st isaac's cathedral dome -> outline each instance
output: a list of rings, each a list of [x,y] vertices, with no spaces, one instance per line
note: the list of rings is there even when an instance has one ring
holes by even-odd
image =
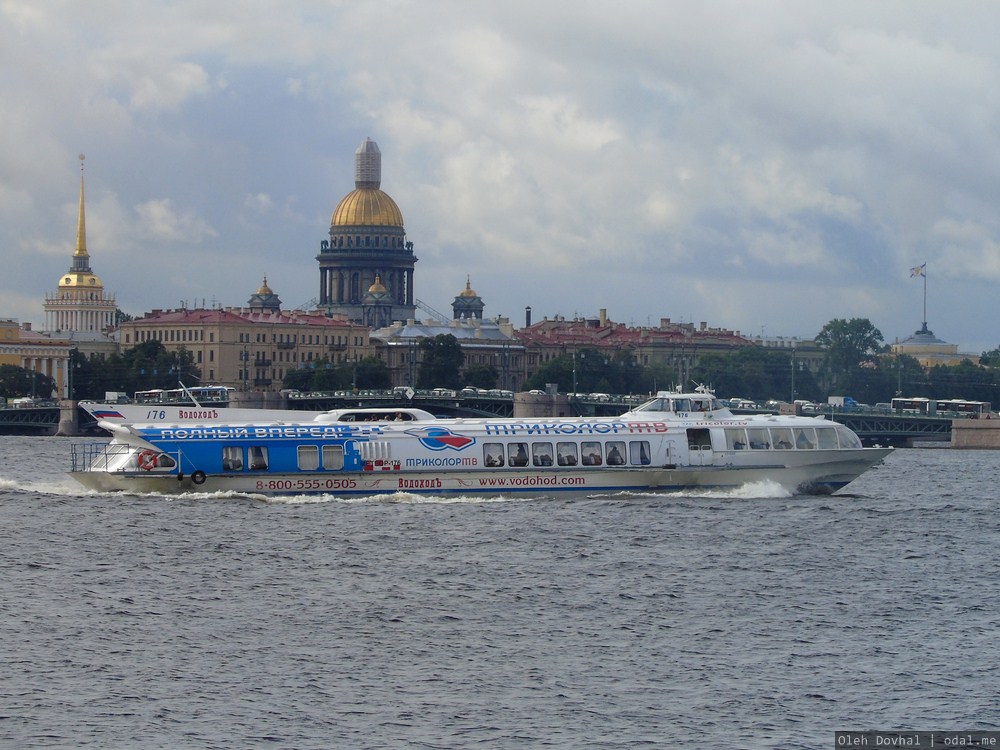
[[[413,282],[414,264],[413,244],[407,241],[402,214],[395,201],[381,189],[381,152],[373,140],[366,138],[355,153],[355,188],[341,199],[333,211],[328,239],[321,242],[321,251],[317,258],[320,265],[320,288],[319,307],[329,314],[340,314],[355,322],[371,321],[376,311],[378,320],[371,325],[384,325],[383,320],[409,319],[415,316],[415,302]],[[377,301],[365,290],[378,292]]]
[[[333,213],[331,224],[333,227],[356,226],[404,227],[402,214],[394,200],[386,193],[380,189],[381,155],[376,143],[370,139],[366,139],[358,149],[355,168],[355,189],[346,195],[338,204]]]

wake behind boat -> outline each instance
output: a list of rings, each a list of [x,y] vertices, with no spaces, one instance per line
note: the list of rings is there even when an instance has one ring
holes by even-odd
[[[226,492],[272,495],[323,493],[347,497],[403,492],[434,495],[580,495],[624,491],[651,492],[703,488],[733,488],[770,479],[791,492],[831,493],[845,486],[892,452],[891,448],[864,448],[856,434],[843,425],[817,417],[775,415],[735,416],[709,393],[662,393],[619,417],[417,419],[373,422],[343,421],[339,414],[322,414],[309,421],[287,411],[283,419],[197,423],[100,424],[114,435],[110,443],[73,445],[71,476],[93,490],[145,493]]]

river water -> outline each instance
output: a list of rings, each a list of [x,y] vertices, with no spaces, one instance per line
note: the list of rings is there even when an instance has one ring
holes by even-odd
[[[0,746],[15,748],[665,748],[669,747],[830,748],[837,729],[1000,729],[1000,578],[999,453],[904,448],[834,497],[791,496],[767,484],[724,493],[596,498],[438,501],[403,495],[369,500],[134,497],[85,493],[66,477],[70,439],[0,436]]]

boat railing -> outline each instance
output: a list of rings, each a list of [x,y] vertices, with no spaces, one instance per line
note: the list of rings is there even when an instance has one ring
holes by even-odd
[[[90,443],[72,444],[71,449],[71,463],[72,471],[111,471],[108,467],[114,463],[117,458],[131,451],[131,447],[125,444],[105,443]]]

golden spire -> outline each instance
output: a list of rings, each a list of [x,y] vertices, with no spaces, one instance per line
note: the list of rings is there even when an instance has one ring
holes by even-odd
[[[81,153],[79,156],[81,172],[80,181],[80,188],[79,209],[77,239],[74,256],[87,256],[85,220],[84,181],[84,165],[85,155]]]
[[[467,274],[467,281],[465,289],[460,293],[460,297],[474,297],[478,296],[475,291],[471,287],[471,276]]]

